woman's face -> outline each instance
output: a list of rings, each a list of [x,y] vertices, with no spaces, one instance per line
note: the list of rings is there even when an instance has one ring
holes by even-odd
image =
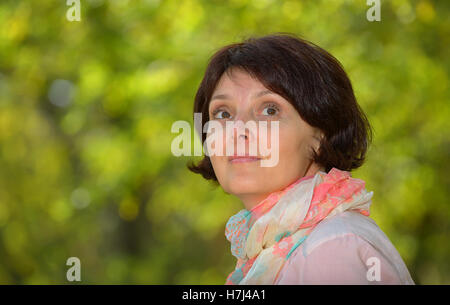
[[[222,132],[221,137],[223,148],[223,155],[210,155],[211,162],[218,181],[225,192],[235,195],[243,201],[246,209],[250,209],[267,197],[270,193],[280,190],[302,177],[314,174],[319,170],[324,170],[311,161],[311,148],[318,149],[321,134],[319,130],[312,127],[304,121],[296,110],[286,99],[264,87],[258,80],[254,79],[243,70],[234,68],[230,79],[224,72],[213,93],[209,107],[209,114],[210,120],[219,122],[225,131],[226,121],[241,121],[245,124],[249,121],[255,121],[257,129],[253,130],[238,128],[231,133]],[[237,146],[245,147],[245,153],[250,154],[249,147],[255,144],[256,140],[257,153],[250,155],[268,159],[278,150],[278,162],[272,166],[261,166],[262,159],[246,162],[231,161],[230,156],[225,154],[228,146],[232,146],[231,151],[238,154]],[[264,142],[259,132],[259,121],[267,121],[267,138]],[[278,144],[271,131],[273,121],[278,121]],[[259,143],[266,143],[271,152],[268,156],[263,154],[259,147]],[[257,95],[266,90],[266,94]],[[236,140],[241,135],[241,141]]]

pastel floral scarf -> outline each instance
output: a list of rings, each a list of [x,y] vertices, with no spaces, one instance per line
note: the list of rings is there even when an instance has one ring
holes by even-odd
[[[366,192],[364,180],[352,178],[350,172],[332,168],[328,174],[320,170],[314,175],[301,178],[283,189],[272,193],[250,210],[243,209],[229,219],[226,225],[225,235],[231,244],[231,252],[237,259],[236,267],[228,276],[225,284],[273,284],[278,276],[279,272],[292,253],[306,238],[319,222],[323,220],[346,210],[353,210],[369,217],[369,209],[373,192]]]

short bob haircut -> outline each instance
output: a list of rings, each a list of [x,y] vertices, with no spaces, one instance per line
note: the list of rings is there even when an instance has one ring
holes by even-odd
[[[293,105],[303,120],[311,126],[319,129],[323,132],[324,136],[320,142],[319,152],[312,150],[312,158],[319,166],[323,166],[327,173],[334,167],[341,170],[350,171],[359,167],[363,164],[368,146],[372,140],[372,129],[366,116],[356,101],[351,82],[343,68],[336,58],[320,47],[291,33],[279,32],[260,37],[250,37],[239,43],[235,43],[222,47],[211,57],[204,76],[195,97],[194,113],[202,113],[202,130],[196,130],[201,135],[202,145],[206,139],[206,134],[202,132],[203,126],[209,119],[209,105],[211,97],[219,80],[225,71],[228,76],[232,67],[241,68],[258,80],[267,88],[283,97]],[[211,179],[218,182],[209,157],[205,155],[203,159],[195,166],[191,160],[187,166],[192,172],[199,173],[206,179]]]

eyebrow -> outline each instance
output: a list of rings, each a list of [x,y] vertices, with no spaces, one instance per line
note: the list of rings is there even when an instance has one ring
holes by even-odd
[[[257,98],[268,94],[275,94],[275,93],[269,90],[263,90],[253,95],[253,98]],[[224,100],[232,98],[229,95],[225,94],[219,94],[214,96],[211,99],[211,101],[216,99],[220,99]]]

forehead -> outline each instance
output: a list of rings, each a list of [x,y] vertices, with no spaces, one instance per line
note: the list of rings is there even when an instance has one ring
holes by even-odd
[[[223,74],[218,82],[214,91],[216,93],[226,93],[218,91],[223,91],[229,89],[244,91],[260,90],[265,88],[264,86],[258,79],[254,78],[244,70],[237,68],[233,68]]]

